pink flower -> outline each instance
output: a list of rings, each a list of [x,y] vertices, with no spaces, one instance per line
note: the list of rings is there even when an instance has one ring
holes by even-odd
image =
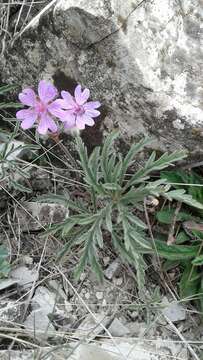
[[[84,129],[85,125],[92,126],[95,124],[94,119],[100,115],[99,111],[94,109],[98,109],[101,105],[99,101],[91,101],[87,102],[90,95],[90,91],[86,88],[82,92],[81,85],[77,85],[76,89],[75,87],[74,97],[67,91],[61,91],[61,95],[63,99],[56,100],[57,105],[61,106],[61,108],[66,110],[64,116],[62,115],[60,120],[65,123],[65,127],[69,129],[75,127],[79,129]]]
[[[39,82],[38,91],[38,95],[30,88],[26,88],[19,95],[19,99],[22,104],[30,107],[28,109],[20,110],[16,114],[17,119],[21,120],[21,127],[24,129],[28,129],[32,127],[36,121],[38,125],[37,129],[40,134],[46,134],[48,130],[54,133],[58,130],[57,126],[54,120],[53,121],[53,116],[58,117],[64,116],[64,112],[61,108],[59,104],[57,104],[57,100],[53,101],[57,94],[57,89],[50,83],[43,80]]]

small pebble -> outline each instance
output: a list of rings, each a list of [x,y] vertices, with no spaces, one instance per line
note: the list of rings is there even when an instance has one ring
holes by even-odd
[[[123,282],[123,279],[122,278],[118,278],[115,280],[115,284],[118,286],[121,286]]]
[[[98,300],[102,300],[103,298],[103,292],[96,292],[96,297]]]
[[[32,265],[33,263],[33,258],[27,255],[24,255],[22,258],[22,260],[23,264],[28,265]]]
[[[73,309],[72,304],[67,301],[65,301],[65,308],[68,313],[73,311]]]
[[[112,279],[119,267],[121,263],[120,262],[119,258],[116,258],[107,268],[104,272],[104,274],[106,277],[107,278],[110,280]]]
[[[106,299],[103,299],[102,303],[102,307],[106,307],[107,305]]]
[[[83,272],[80,276],[80,281],[84,281],[86,277],[86,274],[84,273]]]
[[[131,319],[135,320],[138,316],[139,315],[138,311],[132,311],[130,314]]]
[[[84,297],[88,300],[90,297],[90,293],[86,292],[88,293],[85,293]]]
[[[107,256],[103,258],[103,262],[105,267],[110,263],[110,258],[111,257]]]

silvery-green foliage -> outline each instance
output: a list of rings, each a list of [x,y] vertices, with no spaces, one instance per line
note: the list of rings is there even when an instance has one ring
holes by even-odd
[[[83,180],[86,186],[84,191],[88,194],[87,198],[91,199],[88,206],[83,206],[74,199],[65,199],[62,195],[58,200],[69,206],[72,212],[71,216],[61,224],[52,226],[49,230],[52,233],[60,232],[66,241],[65,245],[61,252],[59,258],[76,245],[80,251],[80,259],[76,271],[76,275],[78,278],[87,264],[90,264],[93,271],[102,279],[102,273],[101,266],[98,259],[98,251],[103,248],[104,239],[110,237],[113,245],[117,253],[119,253],[122,259],[135,266],[139,288],[141,290],[144,284],[144,274],[146,266],[143,256],[145,254],[154,252],[153,244],[146,235],[147,225],[139,218],[137,210],[147,196],[152,195],[156,197],[163,196],[172,199],[178,197],[177,193],[169,192],[170,186],[165,179],[150,180],[150,173],[161,170],[186,157],[185,151],[176,151],[171,154],[164,153],[161,157],[157,158],[156,153],[152,153],[145,165],[139,168],[138,171],[129,176],[129,169],[132,169],[135,163],[137,154],[144,149],[145,146],[150,144],[151,140],[147,138],[142,139],[139,143],[133,144],[127,154],[124,156],[114,148],[114,142],[119,135],[116,130],[110,134],[105,140],[103,146],[97,146],[89,156],[82,140],[79,136],[76,139],[76,146],[79,156],[79,161],[83,174]],[[43,200],[56,202],[57,198],[53,195],[43,197]],[[183,194],[181,189],[180,196]]]
[[[0,145],[0,180],[3,188],[13,188],[21,192],[32,192],[28,185],[28,181],[29,175],[27,168],[23,163],[19,161],[18,155],[23,151],[25,152],[29,151],[33,151],[39,148],[37,146],[29,144],[24,144],[20,142],[16,142],[15,138],[18,132],[18,127],[16,127],[13,133],[9,134],[5,132],[0,132],[0,139],[2,142]],[[22,180],[27,184],[26,186],[22,184]]]

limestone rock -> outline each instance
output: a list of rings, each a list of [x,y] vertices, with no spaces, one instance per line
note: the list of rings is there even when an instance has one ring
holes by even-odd
[[[48,225],[52,223],[57,223],[63,221],[67,217],[69,213],[67,208],[64,205],[46,203],[28,202],[22,203],[22,207],[18,207],[16,211],[16,215],[17,217],[22,231],[35,230],[39,230]]]
[[[52,314],[56,306],[57,298],[57,294],[54,293],[49,291],[46,287],[42,286],[40,286],[36,289],[34,297],[32,299],[32,307],[34,310],[41,309],[42,309],[45,314],[47,315]]]
[[[19,323],[21,320],[24,307],[25,306],[21,303],[23,302],[17,302],[8,298],[2,297],[4,298],[0,299],[0,326],[7,326],[5,327],[13,326],[13,323]]]
[[[120,337],[128,335],[130,332],[128,328],[124,325],[123,324],[119,319],[115,318],[108,329],[112,336],[115,337]]]
[[[70,352],[73,347],[74,351],[71,355],[67,349],[54,349],[54,352],[51,347],[41,350],[40,354],[46,357],[47,360],[54,360],[57,358],[66,360],[122,360],[124,359],[133,360],[137,359],[142,360],[171,360],[171,357],[175,359],[186,360],[188,359],[187,351],[182,344],[170,341],[166,341],[156,340],[151,343],[147,340],[146,343],[137,342],[135,338],[128,341],[115,340],[113,344],[111,340],[106,340],[101,342],[101,346],[92,344],[82,344],[78,345],[77,343],[70,344]],[[6,351],[0,351],[0,358],[3,360],[30,360],[37,356],[39,352],[30,350],[24,351],[16,351],[12,350],[10,351],[4,350]]]
[[[167,305],[165,307],[162,311],[163,315],[171,321],[174,322],[181,321],[186,319],[186,309],[181,305],[175,302]]]
[[[53,335],[55,335],[55,329],[48,317],[43,310],[39,309],[39,310],[32,311],[23,324],[26,329],[31,330],[35,333],[35,336],[39,339],[44,339],[48,336]]]
[[[15,283],[16,285],[16,280],[10,278],[8,279],[1,279],[0,282],[0,291],[3,290],[7,289],[9,287],[14,285]]]
[[[37,270],[33,268],[34,269],[29,269],[28,267],[21,265],[23,266],[19,266],[12,270],[10,275],[12,279],[25,289],[27,289],[32,286],[33,282],[38,280],[39,274]]]
[[[87,316],[80,325],[74,334],[74,338],[75,337],[80,339],[84,337],[84,338],[88,336],[88,339],[93,339],[102,332],[104,331],[104,327],[106,327],[109,322],[109,318],[104,315],[106,314],[101,314],[103,313],[99,314],[94,314],[94,318],[91,314],[88,314]]]
[[[77,82],[91,89],[92,99],[98,99],[104,104],[101,119],[108,130],[118,126],[125,138],[136,137],[145,134],[153,135],[155,139],[153,146],[162,150],[178,148],[186,148],[195,154],[202,152],[201,146],[203,134],[202,128],[203,120],[203,69],[202,30],[201,26],[203,5],[201,0],[182,0],[148,1],[128,0],[124,2],[120,0],[59,0],[54,8],[40,19],[35,22],[35,27],[28,29],[14,45],[12,49],[7,48],[0,66],[2,81],[8,83],[17,83],[23,86],[34,86],[42,78],[53,80],[59,89],[66,89],[72,91]],[[98,136],[91,136],[92,143],[98,144]]]

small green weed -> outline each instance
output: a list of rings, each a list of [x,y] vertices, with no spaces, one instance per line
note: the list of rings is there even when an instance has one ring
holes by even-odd
[[[197,300],[203,313],[203,282],[202,277],[203,255],[203,224],[202,220],[203,210],[201,206],[200,206],[195,209],[188,206],[183,208],[176,214],[174,208],[168,208],[165,206],[162,210],[158,211],[156,215],[157,220],[162,224],[172,224],[174,217],[176,222],[176,234],[174,238],[174,244],[168,246],[163,241],[163,245],[168,247],[161,253],[158,248],[159,254],[167,260],[163,266],[166,271],[174,267],[179,265],[182,271],[179,286],[180,297],[189,300]],[[203,206],[203,182],[203,178],[194,172],[195,171],[188,172],[180,170],[174,171],[166,171],[162,172],[161,177],[167,179],[168,182],[173,184],[176,189],[184,188],[187,195],[191,195],[193,199]],[[176,251],[177,248],[183,252],[188,253],[187,257],[182,257],[181,254]]]

